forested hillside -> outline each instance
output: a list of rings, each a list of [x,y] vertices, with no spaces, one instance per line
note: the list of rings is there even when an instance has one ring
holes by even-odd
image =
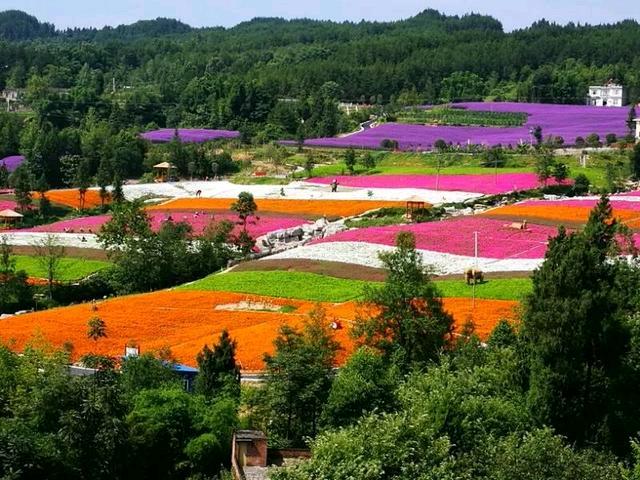
[[[383,108],[456,100],[504,100],[561,103],[583,103],[588,85],[616,79],[629,87],[632,100],[640,97],[640,23],[631,20],[606,26],[559,26],[541,21],[523,30],[505,34],[499,21],[482,15],[446,16],[428,9],[408,20],[387,23],[365,22],[359,23],[259,18],[228,28],[194,29],[175,20],[157,19],[113,28],[58,31],[19,11],[0,13],[0,88],[24,88],[23,103],[32,114],[24,125],[19,150],[31,160],[46,164],[63,155],[81,154],[80,137],[93,128],[115,135],[129,128],[135,132],[148,127],[204,127],[242,130],[244,139],[256,139],[261,142],[285,138],[324,137],[352,129],[361,118],[348,118],[338,110],[337,101],[368,102]],[[61,183],[56,167],[44,175],[50,184]],[[15,134],[0,143],[16,143]]]

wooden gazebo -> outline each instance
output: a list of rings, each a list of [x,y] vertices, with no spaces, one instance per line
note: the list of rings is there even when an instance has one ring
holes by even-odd
[[[426,203],[420,197],[414,196],[407,200],[406,205],[406,212],[405,214],[406,218],[412,221],[416,212],[425,209]]]
[[[16,223],[20,221],[23,217],[23,215],[13,210],[9,209],[4,210],[0,211],[0,220],[3,225],[7,225]]]
[[[175,166],[168,162],[163,162],[153,166],[155,177],[155,182],[165,182],[171,179],[175,170]]]

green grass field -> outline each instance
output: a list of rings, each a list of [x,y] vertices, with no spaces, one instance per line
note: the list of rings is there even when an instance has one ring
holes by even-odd
[[[110,266],[109,262],[66,257],[61,260],[58,276],[55,280],[64,281],[73,281],[81,279]],[[38,262],[38,258],[31,256],[27,256],[20,255],[13,257],[16,261],[16,270],[25,270],[29,277],[44,278],[48,275],[46,271]]]
[[[190,284],[178,288],[188,290],[223,291],[261,295],[286,298],[326,302],[342,302],[359,298],[367,282],[337,278],[310,273],[277,271],[231,272],[222,274],[212,275]]]
[[[224,291],[304,300],[328,302],[342,302],[361,298],[364,286],[368,284],[376,285],[376,283],[357,280],[351,280],[304,272],[269,271],[232,272],[214,275],[178,288],[185,290]],[[508,300],[519,300],[531,290],[531,279],[515,278],[491,280],[476,286],[476,298]],[[463,280],[444,280],[435,282],[444,297],[472,297],[474,288],[465,284]]]

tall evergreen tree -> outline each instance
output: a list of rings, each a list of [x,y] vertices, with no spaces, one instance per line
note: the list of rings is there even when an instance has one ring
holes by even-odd
[[[624,382],[621,366],[629,345],[629,335],[625,320],[629,310],[629,297],[636,294],[630,284],[632,272],[628,266],[611,255],[619,251],[617,236],[620,228],[613,218],[611,206],[607,198],[603,198],[592,212],[583,232],[568,233],[562,228],[550,242],[544,263],[533,275],[533,291],[526,300],[523,318],[523,332],[529,358],[530,379],[529,402],[532,413],[541,424],[551,425],[561,434],[579,443],[617,441],[626,442],[626,437],[616,438],[616,418],[619,413],[615,393]],[[633,385],[627,385],[628,389],[638,389]]]
[[[445,311],[437,288],[426,273],[420,254],[416,251],[414,235],[408,232],[400,232],[396,240],[396,248],[394,252],[379,254],[387,272],[387,279],[382,287],[370,287],[365,290],[365,303],[372,307],[368,317],[361,318],[354,330],[354,334],[367,344],[390,355],[399,354],[404,360],[406,366],[428,362],[436,359],[441,350],[446,347],[453,333],[453,318]]]
[[[200,370],[196,380],[196,391],[201,394],[209,398],[219,397],[225,395],[229,396],[237,400],[240,393],[240,369],[236,362],[235,353],[237,345],[236,341],[231,338],[227,330],[223,330],[216,345],[211,350],[207,344],[197,356],[197,363]]]

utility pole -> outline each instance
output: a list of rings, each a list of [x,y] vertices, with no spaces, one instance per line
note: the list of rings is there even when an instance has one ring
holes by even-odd
[[[112,93],[115,94],[116,92],[116,82],[115,77],[112,77]]]

